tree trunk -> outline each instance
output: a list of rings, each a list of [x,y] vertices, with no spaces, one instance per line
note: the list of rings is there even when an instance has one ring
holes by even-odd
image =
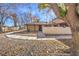
[[[17,27],[17,15],[15,13],[10,15],[12,16],[12,17],[14,21],[14,26]]]
[[[14,20],[14,27],[17,27],[17,21]]]
[[[0,21],[0,33],[4,32],[2,30],[2,25]]]
[[[79,55],[79,16],[77,15],[77,13],[76,13],[76,4],[70,3],[69,4],[65,4],[67,8],[67,14],[66,17],[65,17],[66,19],[64,19],[69,24],[70,27],[72,32],[72,41],[73,43],[72,43],[72,47],[71,47],[72,50],[71,51],[72,52],[72,55]],[[53,10],[55,10],[54,12],[55,12],[56,15],[59,16],[59,11],[58,8],[56,7],[56,4],[54,5],[55,7],[52,7]],[[56,10],[57,9],[57,10]]]
[[[71,50],[72,48],[71,52],[74,53],[71,55],[79,55],[79,18],[76,12],[76,4],[68,4],[67,7],[68,7],[67,16],[66,14],[67,19],[66,19],[70,25],[70,26],[72,33],[72,45]]]
[[[2,33],[2,27],[0,23],[0,33]]]
[[[72,42],[73,44],[71,48],[72,50],[72,55],[77,55],[75,56],[79,55],[79,31],[75,30],[74,32],[72,29],[72,39],[73,37]]]

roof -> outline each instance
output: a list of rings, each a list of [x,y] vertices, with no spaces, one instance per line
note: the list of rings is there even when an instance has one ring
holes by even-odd
[[[53,23],[59,24],[62,23],[67,23],[61,19],[57,18],[58,19],[53,20]]]

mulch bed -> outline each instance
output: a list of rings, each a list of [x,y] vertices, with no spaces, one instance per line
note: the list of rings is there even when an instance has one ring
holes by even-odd
[[[72,44],[70,42],[72,41],[66,40],[68,41],[64,40],[60,40],[61,42],[65,44],[65,45],[60,44],[55,41],[51,40],[53,41],[49,40],[46,40],[42,41],[44,40],[37,41],[39,40],[20,40],[14,39],[16,40],[9,38],[4,37],[6,36],[0,35],[0,55],[3,56],[48,56],[61,55],[70,55],[70,49],[68,49],[64,46],[66,45],[69,46]]]

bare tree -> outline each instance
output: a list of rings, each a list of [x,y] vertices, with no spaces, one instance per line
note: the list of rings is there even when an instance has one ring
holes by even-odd
[[[24,13],[24,19],[26,23],[31,23],[32,21],[32,14],[28,12],[29,13]]]
[[[9,6],[7,5],[0,4],[0,32],[2,32],[2,27],[4,23],[5,19],[3,19],[7,16],[7,12],[6,11],[8,10]],[[7,6],[7,7],[6,8],[6,6]]]

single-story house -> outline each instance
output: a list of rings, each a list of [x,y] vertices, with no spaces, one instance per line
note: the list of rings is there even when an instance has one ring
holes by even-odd
[[[49,29],[52,29],[50,27],[68,27],[67,23],[61,19],[60,18],[56,18],[56,19],[51,21],[51,23],[41,23],[43,22],[39,23],[41,22],[28,23],[24,25],[28,32],[33,32],[42,31],[43,29],[43,27],[49,27]]]
[[[3,26],[2,29],[3,32],[9,32],[18,30],[17,27],[11,26],[13,27]]]

